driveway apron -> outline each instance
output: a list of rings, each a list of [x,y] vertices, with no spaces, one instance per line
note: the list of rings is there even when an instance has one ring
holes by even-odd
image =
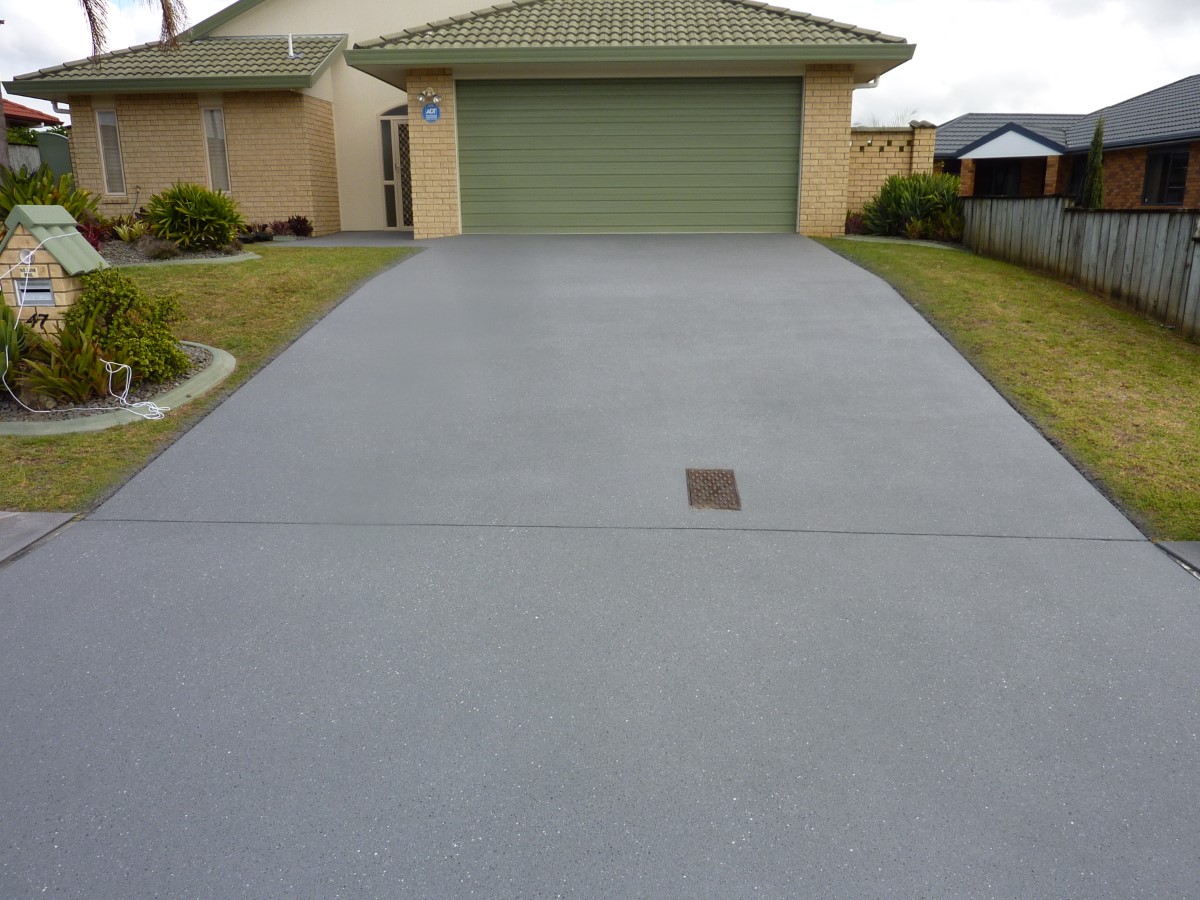
[[[74,897],[192,896],[435,897],[1156,897],[1200,895],[1195,813],[1200,807],[1200,582],[1145,539],[887,285],[803,238],[786,236],[467,237],[442,241],[365,285],[89,517],[0,570],[0,682],[3,692],[0,895]],[[734,469],[741,511],[690,509],[684,476],[690,466]]]

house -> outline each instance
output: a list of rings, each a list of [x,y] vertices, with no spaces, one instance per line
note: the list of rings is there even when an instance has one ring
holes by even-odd
[[[337,230],[412,229],[418,239],[469,232],[766,231],[841,234],[847,207],[852,92],[911,58],[915,48],[904,39],[751,0],[513,0],[469,13],[451,0],[396,4],[370,0],[239,0],[185,33],[177,51],[144,45],[19,76],[4,85],[14,94],[66,101],[73,112],[73,166],[80,184],[100,194],[103,213],[129,212],[175,180],[195,181],[231,193],[251,221],[306,214],[319,234]]]
[[[1093,112],[1079,115],[967,114],[944,124],[938,128],[935,155],[946,171],[961,173],[963,196],[1011,196],[1077,195],[1081,189],[1087,153],[1098,121],[1104,119],[1104,207],[1116,209],[1200,207],[1200,75],[1195,75]]]
[[[37,128],[47,126],[63,125],[62,120],[54,116],[4,98],[2,102],[5,120],[8,127],[20,127]]]

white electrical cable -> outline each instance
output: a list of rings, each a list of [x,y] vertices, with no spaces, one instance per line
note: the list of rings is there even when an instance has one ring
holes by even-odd
[[[132,368],[126,364],[102,359],[108,374],[109,395],[117,399],[120,407],[147,420],[161,420],[171,408],[158,405],[151,401],[130,402],[128,396],[132,382]],[[17,291],[17,320],[19,324],[25,305],[25,295],[36,253],[48,242],[58,238],[70,236],[70,231],[44,238],[34,249],[19,251],[20,263],[11,267],[0,276],[0,281],[7,278],[18,267],[25,267],[22,285]],[[108,412],[113,408],[99,406],[59,408],[52,410],[36,410],[24,404],[6,380],[11,367],[7,343],[4,349],[4,368],[0,375],[0,382],[15,402],[29,412],[40,414],[55,414],[65,412]],[[125,385],[120,394],[113,389],[113,377],[120,373],[125,374]]]

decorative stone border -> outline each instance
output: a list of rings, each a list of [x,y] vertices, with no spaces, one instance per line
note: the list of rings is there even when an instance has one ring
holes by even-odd
[[[116,409],[111,411],[78,418],[40,422],[22,422],[0,423],[0,436],[42,436],[103,430],[120,425],[142,421],[142,417],[123,409]],[[186,341],[181,343],[204,348],[212,354],[212,362],[206,369],[169,391],[152,399],[155,403],[175,409],[208,392],[224,381],[236,368],[236,359],[225,351],[205,345]]]

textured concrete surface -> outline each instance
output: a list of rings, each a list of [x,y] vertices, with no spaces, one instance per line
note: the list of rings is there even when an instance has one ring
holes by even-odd
[[[625,238],[445,240],[367,286],[185,436],[93,516],[0,570],[2,718],[0,896],[857,897],[1180,897],[1200,894],[1194,823],[1200,803],[1200,583],[1142,537],[887,288],[802,238]],[[743,513],[687,510],[682,470],[695,464],[737,469]]]
[[[1173,555],[1194,568],[1200,570],[1200,542],[1161,542],[1159,545]]]
[[[71,513],[13,512],[0,511],[0,563],[5,561],[73,518]]]

